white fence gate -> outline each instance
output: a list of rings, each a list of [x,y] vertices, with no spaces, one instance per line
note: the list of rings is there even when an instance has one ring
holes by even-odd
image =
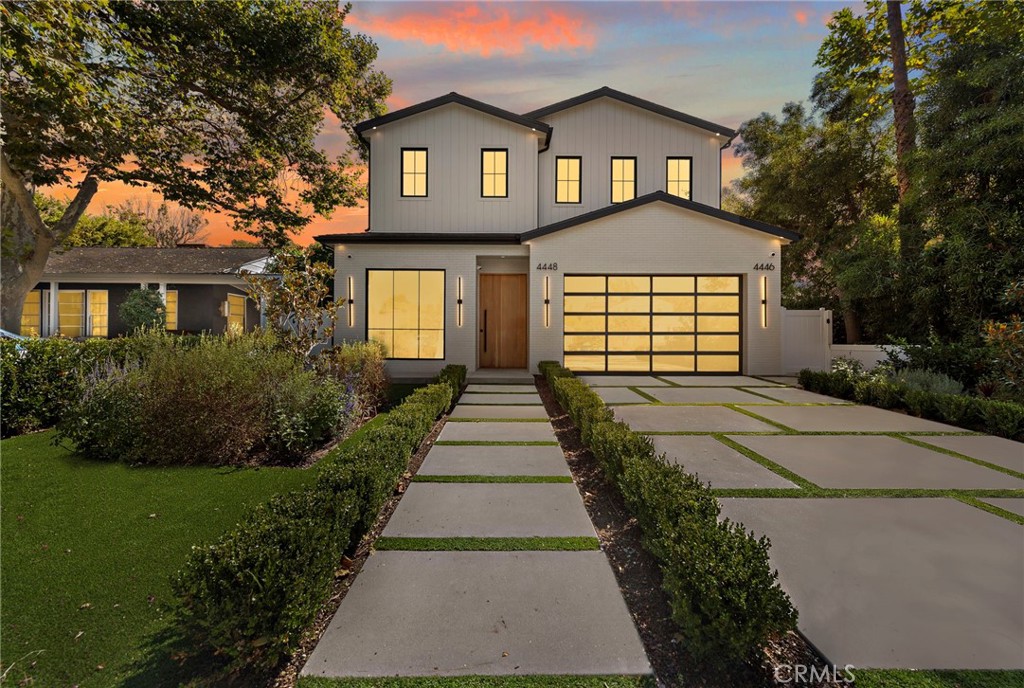
[[[802,369],[826,370],[830,368],[832,356],[831,352],[832,336],[832,310],[791,310],[782,308],[782,356],[783,372],[787,374],[795,373]]]

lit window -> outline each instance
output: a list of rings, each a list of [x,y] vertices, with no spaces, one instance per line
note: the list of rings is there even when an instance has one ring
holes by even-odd
[[[401,193],[402,197],[427,197],[427,149],[412,149],[402,148],[401,180],[402,186]]]
[[[483,197],[508,197],[507,180],[507,162],[508,154],[507,149],[482,149],[482,189],[481,193]]]
[[[666,182],[666,190],[668,194],[688,199],[691,199],[691,183],[692,159],[687,157],[667,157]]]
[[[444,359],[445,293],[445,275],[443,270],[368,270],[367,319],[368,338],[383,343],[390,359]]]
[[[611,203],[619,203],[631,200],[636,197],[636,158],[624,158],[612,157],[611,162]]]
[[[67,337],[75,338],[84,336],[85,326],[85,312],[84,291],[78,290],[60,290],[58,294],[58,328],[61,335]]]
[[[108,292],[105,290],[89,290],[88,295],[88,317],[89,327],[88,332],[91,337],[108,337]]]
[[[578,157],[556,157],[556,203],[581,203],[581,169],[582,159]]]
[[[42,313],[42,294],[41,290],[31,290],[26,297],[23,308],[21,322],[21,334],[24,336],[39,336],[41,331]]]
[[[178,330],[178,290],[167,290],[165,297],[165,304],[166,326],[167,330]]]
[[[245,331],[246,296],[230,293],[227,296],[228,307],[227,324],[228,331]]]

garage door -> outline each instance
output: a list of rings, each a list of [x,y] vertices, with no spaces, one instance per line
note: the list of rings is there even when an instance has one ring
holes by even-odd
[[[740,373],[741,319],[740,276],[649,275],[565,275],[564,280],[564,365],[573,371],[593,372]]]

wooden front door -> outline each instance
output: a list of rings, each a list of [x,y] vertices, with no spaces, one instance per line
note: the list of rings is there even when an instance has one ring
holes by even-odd
[[[478,316],[479,336],[478,348],[481,368],[526,368],[527,361],[527,274],[481,274],[480,279],[480,308]]]

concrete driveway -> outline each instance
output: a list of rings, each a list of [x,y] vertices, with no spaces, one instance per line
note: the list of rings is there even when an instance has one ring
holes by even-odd
[[[973,669],[1024,669],[1024,445],[895,412],[857,405],[794,388],[782,378],[627,376],[585,378],[624,421],[652,437],[657,449],[716,488],[725,515],[772,539],[771,558],[800,613],[800,629],[831,663],[864,668]]]

